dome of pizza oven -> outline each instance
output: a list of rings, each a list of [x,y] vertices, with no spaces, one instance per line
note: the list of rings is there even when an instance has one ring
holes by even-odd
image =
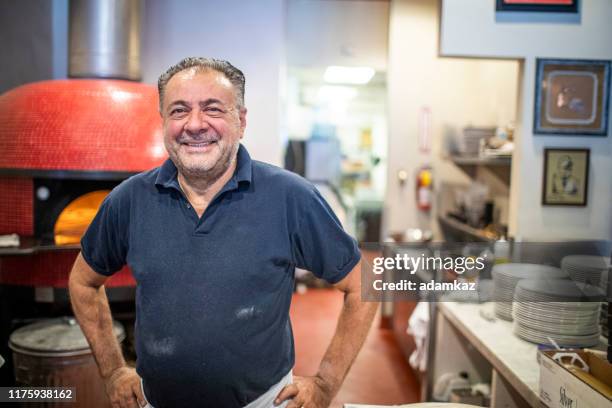
[[[139,172],[160,165],[166,157],[162,135],[161,119],[158,112],[157,88],[142,83],[118,80],[91,79],[70,79],[38,82],[20,86],[0,95],[0,169],[113,172]]]

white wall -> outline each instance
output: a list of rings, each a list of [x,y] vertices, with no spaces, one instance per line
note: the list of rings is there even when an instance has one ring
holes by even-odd
[[[612,0],[583,0],[581,6],[580,24],[538,23],[495,23],[494,1],[470,0],[444,0],[441,33],[441,53],[446,56],[495,57],[514,57],[524,59],[519,92],[519,122],[516,130],[517,148],[513,161],[512,188],[510,208],[510,232],[518,238],[534,240],[583,239],[612,239],[612,137],[609,132],[608,137],[534,136],[532,131],[535,81],[535,58],[612,59]],[[592,149],[587,207],[542,207],[541,200],[543,169],[543,151],[544,147],[584,147]]]
[[[433,224],[429,217],[424,217],[416,211],[414,176],[417,169],[421,164],[428,162],[434,165],[435,179],[467,184],[469,180],[464,173],[446,160],[442,160],[444,138],[460,133],[465,125],[490,126],[504,125],[515,118],[515,107],[518,64],[512,61],[482,61],[474,59],[438,58],[438,46],[439,12],[438,1],[428,0],[395,0],[391,3],[388,71],[389,113],[389,159],[385,219],[385,231],[402,230],[412,227],[431,228]],[[428,155],[419,152],[417,142],[419,108],[429,106],[432,113],[432,153]],[[397,172],[404,168],[411,175],[403,187],[397,182]]]
[[[306,67],[334,65],[359,66],[370,66],[379,71],[386,71],[389,7],[389,3],[384,1],[356,1],[334,0],[317,1],[309,0],[287,0],[287,12],[287,60],[290,65]]]
[[[225,0],[221,2],[209,0],[146,0],[143,24],[142,63],[143,82],[156,84],[158,76],[170,66],[186,56],[202,56],[226,59],[244,72],[246,79],[247,130],[243,141],[253,158],[275,164],[280,164],[282,155],[281,124],[280,112],[285,50],[285,9],[283,0]]]
[[[581,22],[565,24],[558,23],[496,22],[495,15],[495,1],[471,0],[442,0],[441,56],[494,57],[521,58],[528,56],[586,58],[609,58],[612,53],[612,44],[610,40],[612,12],[612,2],[608,0],[581,0],[580,13]]]

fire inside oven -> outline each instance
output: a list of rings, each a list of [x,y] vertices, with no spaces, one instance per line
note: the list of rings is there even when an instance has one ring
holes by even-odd
[[[98,190],[86,194],[71,202],[60,214],[55,224],[54,231],[54,241],[56,245],[71,244],[75,244],[79,242],[86,229],[93,219],[98,209],[108,193],[108,190]]]

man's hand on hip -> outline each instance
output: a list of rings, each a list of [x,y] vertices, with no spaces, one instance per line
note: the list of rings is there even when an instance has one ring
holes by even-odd
[[[141,385],[141,380],[135,369],[127,367],[120,367],[113,372],[105,381],[106,391],[110,399],[113,408],[136,408],[145,406],[147,403],[142,392]]]
[[[313,377],[302,377],[296,376],[293,383],[284,387],[274,401],[275,405],[280,405],[283,401],[290,400],[286,408],[326,408],[330,405],[333,394],[330,386],[321,378],[317,376]]]

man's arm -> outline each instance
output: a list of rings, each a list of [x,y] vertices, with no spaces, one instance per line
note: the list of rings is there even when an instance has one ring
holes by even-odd
[[[359,262],[347,276],[334,286],[344,292],[344,302],[334,336],[321,362],[317,374],[313,377],[295,377],[294,383],[287,386],[281,391],[275,401],[276,405],[291,398],[287,408],[298,408],[304,406],[321,408],[328,407],[341,385],[364,342],[378,307],[378,302],[361,302],[361,262]]]
[[[137,407],[146,403],[140,387],[140,379],[134,370],[127,367],[118,342],[113,331],[113,322],[105,290],[103,285],[109,277],[96,273],[79,253],[71,272],[69,282],[69,289],[71,302],[74,313],[90,346],[114,408],[118,407],[125,408]]]

